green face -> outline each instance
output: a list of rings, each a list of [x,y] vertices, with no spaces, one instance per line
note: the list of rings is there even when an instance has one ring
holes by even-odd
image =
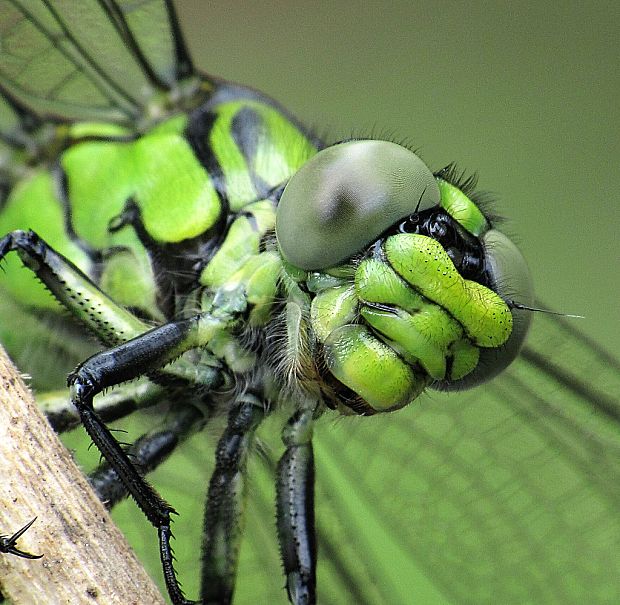
[[[354,405],[356,411],[367,414],[399,408],[414,400],[426,386],[444,389],[471,387],[491,378],[509,365],[520,349],[529,325],[529,314],[512,308],[511,302],[530,304],[532,297],[531,277],[521,253],[505,235],[493,228],[489,219],[449,173],[434,175],[416,154],[392,142],[363,140],[340,144],[317,153],[291,180],[282,194],[275,222],[280,252],[289,263],[307,272],[307,287],[315,293],[311,308],[311,324],[321,346],[326,367],[337,380],[360,398]],[[321,274],[331,275],[333,279],[320,279]]]

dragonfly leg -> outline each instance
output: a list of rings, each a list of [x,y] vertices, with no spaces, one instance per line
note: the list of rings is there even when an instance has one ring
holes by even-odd
[[[168,394],[164,388],[151,382],[147,379],[142,379],[122,386],[108,393],[103,394],[95,401],[95,409],[101,419],[106,423],[126,417],[139,409],[144,409],[156,405],[164,400]],[[67,395],[66,390],[38,393],[36,397],[37,403],[56,432],[62,433],[73,429],[80,425],[80,416]]]
[[[165,428],[157,428],[150,431],[141,436],[125,450],[128,456],[143,476],[153,471],[162,464],[175,449],[193,433],[203,427],[207,419],[202,411],[192,405],[180,407],[174,407],[166,418]],[[89,481],[94,490],[108,509],[112,508],[128,495],[128,489],[108,462],[105,461],[89,475]]]
[[[27,559],[39,559],[44,555],[34,555],[19,549],[16,545],[17,541],[31,526],[35,522],[36,518],[35,516],[34,518],[11,536],[0,535],[0,553],[12,554]]]
[[[58,253],[35,233],[31,231],[15,230],[0,239],[0,262],[10,251],[16,251],[25,266],[34,272],[58,302],[93,333],[103,344],[110,346],[124,342],[150,329],[151,326],[117,304],[98,288],[91,279],[70,261]]]
[[[266,414],[265,403],[247,392],[236,400],[229,414],[227,426],[217,445],[215,467],[210,481],[205,510],[202,549],[201,597],[203,605],[225,605],[231,602],[234,588],[243,523],[243,512],[246,488],[245,473],[248,454],[252,443],[255,430]]]
[[[277,524],[283,564],[287,578],[287,590],[290,602],[296,605],[313,605],[316,601],[316,570],[317,552],[314,516],[314,463],[312,441],[313,411],[305,409],[295,413],[289,421],[283,432],[283,439],[286,449],[278,464],[277,475]]]
[[[125,452],[95,411],[92,399],[104,389],[146,374],[155,374],[164,366],[172,362],[185,352],[205,344],[212,334],[213,322],[201,314],[191,318],[169,323],[153,329],[111,349],[94,355],[78,366],[68,377],[72,401],[79,413],[82,425],[104,457],[116,473],[151,524],[158,529],[162,565],[167,589],[174,605],[182,605],[187,603],[179,586],[174,569],[170,540],[172,536],[170,526],[170,515],[176,511],[164,501],[138,471]],[[201,387],[209,388],[214,385],[201,383]]]

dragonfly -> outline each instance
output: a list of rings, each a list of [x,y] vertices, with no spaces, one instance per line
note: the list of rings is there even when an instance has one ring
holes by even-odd
[[[400,412],[368,418],[346,418],[336,424],[323,416],[315,428],[316,489],[319,579],[321,602],[428,602],[443,598],[447,602],[581,602],[585,599],[613,603],[618,589],[612,569],[618,534],[618,493],[610,478],[617,477],[617,389],[597,386],[617,383],[617,364],[562,321],[542,316],[538,336],[533,333],[519,361],[487,386],[449,396],[434,394]],[[270,584],[267,579],[276,577],[280,566],[276,539],[265,535],[265,519],[274,519],[272,476],[283,446],[278,443],[282,421],[275,412],[257,430],[258,460],[248,460],[248,474],[255,482],[251,491],[235,593],[237,602],[276,602],[284,599],[281,581]],[[63,79],[60,89],[87,112],[76,116],[75,104],[40,107],[20,113],[15,135],[41,131],[36,118],[68,115],[86,144],[104,138],[125,145],[126,129],[148,130],[151,126],[135,125],[149,113],[163,111],[152,89],[140,105],[141,111],[127,119],[94,108],[84,86],[77,86],[79,98],[71,97]],[[37,351],[65,351],[56,358],[81,362],[93,352],[79,330],[56,317],[46,306],[43,323],[34,321],[22,292],[35,296],[29,286],[16,284],[4,304],[23,316],[29,338],[13,344],[16,334],[3,334],[3,340],[17,359],[36,357]],[[130,217],[106,213],[107,247],[128,245],[121,239],[132,225],[121,224]],[[203,448],[206,440],[212,448],[199,457],[187,454],[180,468],[197,470],[196,460],[213,461],[214,438],[205,439],[203,430],[187,446]],[[192,113],[195,95],[214,95],[214,91],[175,90],[178,100],[164,99],[164,114],[168,103]],[[178,536],[193,532],[201,511],[183,512],[174,529]],[[42,392],[39,399],[59,429],[64,428],[53,411],[57,399]],[[35,382],[47,388],[45,374],[63,375],[67,370],[47,367],[45,372],[32,372]],[[136,395],[145,407],[160,395],[148,385],[138,385],[147,391]],[[49,234],[41,233],[58,248],[81,241],[64,231],[59,246]],[[183,52],[176,66],[189,80],[194,71]],[[158,319],[128,300],[124,304],[141,318]],[[12,98],[10,109],[28,109],[32,99]],[[133,273],[132,290],[138,290],[146,265]],[[97,119],[122,128],[102,131],[91,125]],[[114,409],[114,398],[95,403],[101,412]],[[574,370],[588,365],[594,369],[586,381]],[[151,12],[136,19],[154,31]],[[57,100],[55,87],[46,90],[47,100]],[[92,199],[96,194],[95,183],[85,181]],[[79,265],[79,250],[65,255]],[[183,518],[191,521],[189,530],[180,530]],[[231,364],[243,362],[243,354],[231,358]],[[162,5],[165,20],[171,15],[169,6]],[[93,477],[95,484],[105,470],[100,468]],[[13,166],[23,159],[10,153]],[[89,207],[84,201],[83,212],[90,219]],[[9,265],[7,280],[16,281]],[[154,125],[164,118],[149,115]],[[35,220],[21,212],[21,220]],[[129,60],[113,63],[127,67]],[[171,493],[165,497],[178,506]],[[174,27],[177,44],[181,34]]]

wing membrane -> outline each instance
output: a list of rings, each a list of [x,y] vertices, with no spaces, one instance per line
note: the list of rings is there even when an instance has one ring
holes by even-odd
[[[472,392],[433,397],[377,423],[366,422],[321,433],[317,441],[317,458],[327,470],[323,490],[335,504],[330,515],[322,517],[324,526],[334,523],[334,510],[345,510],[337,501],[358,500],[370,520],[355,522],[348,518],[350,541],[358,533],[369,543],[381,544],[372,562],[378,580],[397,591],[414,577],[415,585],[407,588],[416,599],[401,596],[389,602],[459,603],[607,603],[620,601],[620,430],[618,397],[620,374],[618,362],[600,352],[561,321],[543,317],[521,359],[504,376]],[[385,553],[391,548],[403,556],[386,564]],[[321,486],[322,468],[317,469],[317,478]]]
[[[155,91],[173,88],[179,80],[191,74],[192,66],[180,35],[171,3],[164,0],[147,0],[140,2],[101,0],[85,0],[78,4],[68,0],[40,0],[27,2],[18,0],[0,0],[0,38],[2,42],[0,57],[0,86],[18,102],[34,113],[44,118],[69,120],[92,119],[131,123],[140,118]]]
[[[9,103],[7,99],[0,97],[0,131],[6,139],[6,143],[17,137],[22,128],[21,118],[15,108]]]
[[[128,29],[126,38],[137,50],[143,57],[143,64],[147,65],[158,81],[169,87],[173,87],[177,82],[193,74],[193,67],[190,56],[185,45],[171,1],[153,0],[138,2],[134,0],[121,0],[114,3],[122,15]],[[106,1],[106,5],[112,4]]]
[[[548,316],[538,317],[526,351],[507,373],[484,387],[461,393],[428,395],[405,410],[382,417],[323,420],[315,432],[317,524],[319,535],[319,602],[379,604],[386,603],[465,604],[524,603],[603,604],[620,601],[620,424],[618,420],[620,381],[619,361],[604,353],[564,322]],[[268,465],[252,462],[247,524],[235,603],[285,602],[275,537],[273,480],[270,471],[283,447],[278,443],[282,417],[269,419],[260,435],[271,456]],[[181,513],[175,524],[179,565],[188,594],[196,595],[198,570],[196,519],[202,515],[199,495],[206,489],[217,431],[214,426],[209,436],[199,433],[183,456],[173,457],[153,480]],[[192,494],[182,493],[193,484]]]

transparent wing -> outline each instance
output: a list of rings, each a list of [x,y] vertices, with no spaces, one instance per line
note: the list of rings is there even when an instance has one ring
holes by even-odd
[[[618,401],[620,365],[559,321],[538,316],[538,325],[527,351],[505,376],[475,391],[422,401],[399,417],[398,413],[375,424],[358,422],[352,430],[343,424],[321,434],[317,448],[322,467],[317,470],[322,491],[330,496],[330,512],[322,517],[328,535],[336,514],[348,532],[338,542],[359,544],[356,566],[362,558],[366,571],[383,592],[375,602],[406,603],[620,603],[620,405]]]
[[[407,409],[385,417],[326,419],[320,423],[315,435],[317,522],[319,537],[319,603],[414,604],[603,604],[620,602],[620,364],[561,320],[538,315],[528,348],[508,372],[485,387],[464,393],[430,394]],[[282,417],[269,418],[261,433],[264,454],[255,456],[250,466],[251,480],[241,566],[235,603],[287,603],[275,535],[274,489],[271,471],[281,450],[279,439]],[[174,457],[152,478],[181,513],[175,522],[176,551],[185,588],[191,597],[197,594],[202,503],[212,465],[213,443],[220,429],[213,427],[195,437],[182,456]],[[124,515],[133,508],[129,502],[119,514],[121,522],[136,532],[135,543],[152,562],[154,578],[159,576],[156,550],[150,529],[138,530]]]
[[[193,68],[179,29],[171,0],[144,0],[140,2],[129,0],[84,0],[79,3],[68,0],[0,0],[0,90],[12,106],[26,109],[44,119],[67,120],[91,119],[112,121],[131,124],[145,113],[147,105],[156,92],[170,90],[193,73]]]
[[[5,99],[0,98],[0,133],[6,133],[0,139],[0,182],[3,189],[8,186],[9,182],[8,175],[8,164],[10,156],[10,149],[11,145],[8,133],[12,132],[19,127],[19,118]],[[0,201],[5,197],[0,191]]]

